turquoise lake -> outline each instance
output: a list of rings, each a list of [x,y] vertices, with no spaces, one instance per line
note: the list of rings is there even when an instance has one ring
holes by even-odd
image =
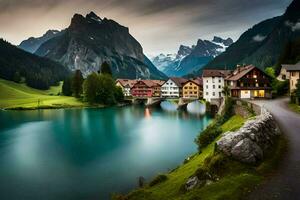
[[[130,106],[119,108],[47,110],[25,111],[0,111],[0,193],[1,199],[14,200],[67,200],[71,199],[94,200],[108,199],[112,193],[125,193],[138,186],[138,177],[142,176],[148,181],[157,174],[166,172],[181,164],[186,157],[196,152],[198,148],[194,142],[196,135],[207,126],[211,120],[210,116],[194,114],[184,111],[176,111],[164,110],[160,108],[148,109],[142,106]]]

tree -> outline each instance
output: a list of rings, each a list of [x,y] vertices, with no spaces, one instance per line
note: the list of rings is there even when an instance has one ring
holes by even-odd
[[[228,85],[225,85],[223,88],[222,92],[226,98],[230,95],[230,89]]]
[[[115,89],[114,95],[117,102],[122,102],[124,99],[124,94],[122,88],[118,86],[116,86]]]
[[[96,99],[99,89],[100,86],[99,79],[98,75],[95,73],[93,73],[89,75],[84,82],[83,87],[84,95],[84,99],[91,104],[96,103]]]
[[[115,83],[111,75],[105,74],[100,74],[99,77],[99,91],[97,95],[97,101],[102,104],[109,105],[115,104],[116,103],[115,96]]]
[[[101,74],[108,74],[112,76],[112,73],[110,65],[105,61],[104,61],[101,66],[100,71]]]
[[[17,71],[16,71],[13,77],[13,81],[17,83],[20,83],[21,81],[21,76],[19,72]]]
[[[63,95],[67,96],[71,96],[72,94],[72,79],[73,78],[70,77],[66,78],[63,82],[62,91]]]
[[[274,79],[275,77],[276,79],[275,71],[273,67],[268,67],[265,69],[265,73]]]
[[[73,75],[72,86],[72,91],[74,95],[74,96],[78,98],[82,93],[82,88],[84,79],[83,78],[82,74],[80,70],[76,70],[74,76]]]

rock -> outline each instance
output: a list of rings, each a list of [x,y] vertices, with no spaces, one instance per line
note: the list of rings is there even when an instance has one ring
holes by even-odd
[[[189,178],[185,185],[186,190],[189,191],[187,190],[192,190],[194,188],[198,185],[200,181],[197,176],[195,176],[190,178]]]
[[[265,151],[266,153],[274,143],[275,138],[280,135],[280,131],[275,121],[272,116],[268,111],[264,110],[261,115],[255,117],[255,119],[247,121],[240,129],[234,132],[229,132],[223,135],[217,142],[217,149],[225,154],[225,155],[233,157],[235,159],[245,163],[256,163],[263,159]]]
[[[248,138],[246,138],[242,140],[232,148],[231,153],[232,157],[243,162],[252,164],[257,162],[263,158],[263,152],[261,148],[254,142],[250,139]]]

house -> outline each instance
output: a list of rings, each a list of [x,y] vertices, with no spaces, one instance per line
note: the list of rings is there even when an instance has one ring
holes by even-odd
[[[182,96],[182,88],[184,83],[187,82],[187,79],[174,77],[172,77],[162,85],[161,90],[161,96],[167,98],[177,98]]]
[[[281,68],[280,73],[277,78],[278,80],[282,81],[289,80],[290,78],[290,71],[294,68],[296,67],[294,66],[300,65],[300,62],[296,63],[298,64],[293,65],[289,64],[285,64],[281,65]]]
[[[130,91],[133,86],[137,81],[138,80],[122,79],[117,79],[116,82],[116,86],[117,86],[121,88],[122,88],[123,93],[125,97],[127,97],[131,96],[131,92]]]
[[[148,98],[149,97],[160,97],[161,91],[161,87],[156,81],[148,80],[137,80],[137,82],[132,86],[131,91],[131,95],[134,97]]]
[[[159,80],[150,80],[155,83],[155,86],[153,88],[153,97],[161,97],[161,89],[162,85],[166,82],[165,81]]]
[[[294,65],[289,65],[289,68],[287,68],[287,72],[290,73],[289,84],[290,89],[290,93],[291,93],[297,88],[296,85],[298,81],[300,78],[300,63],[298,63]]]
[[[225,96],[223,94],[222,92],[225,85],[225,78],[232,72],[229,70],[209,69],[204,69],[203,72],[202,76],[203,80],[203,98],[207,101],[209,102],[213,99],[219,99]]]
[[[199,79],[192,79],[194,80],[189,80],[184,83],[183,85],[182,94],[183,98],[192,99],[199,99],[201,97],[202,85],[202,81]]]
[[[229,87],[231,91],[231,96],[234,97],[243,99],[262,98],[271,98],[272,96],[271,78],[265,72],[258,68],[252,65],[248,65],[250,66],[238,66],[234,72],[230,75],[226,77],[226,82]]]

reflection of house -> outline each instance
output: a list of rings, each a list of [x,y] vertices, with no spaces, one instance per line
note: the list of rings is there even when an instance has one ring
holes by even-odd
[[[183,86],[182,92],[183,96],[183,98],[195,99],[199,99],[201,96],[202,87],[202,83],[200,79],[192,79],[194,80],[189,80],[184,83]]]
[[[203,71],[203,76],[202,74],[203,80],[203,97],[205,100],[210,102],[213,99],[219,99],[223,97],[223,93],[222,93],[224,85],[225,85],[225,77],[227,77],[231,72],[230,70],[226,70],[210,69],[206,69],[204,70]]]
[[[182,86],[187,80],[183,78],[172,77],[162,85],[161,90],[161,96],[163,97],[167,97],[172,98],[181,97],[182,95]]]
[[[133,86],[137,81],[137,80],[121,79],[117,79],[116,82],[116,86],[121,87],[124,95],[126,97],[131,96],[131,92],[130,91]]]
[[[250,66],[242,66],[244,67],[238,66],[237,68],[233,73],[226,78],[226,81],[231,90],[231,96],[234,97],[245,99],[256,98],[270,98],[272,97],[271,93],[272,89],[270,83],[271,85],[271,78],[264,72],[258,68],[252,65],[248,65]]]
[[[291,93],[296,89],[296,85],[298,81],[300,78],[300,63],[298,63],[294,65],[288,65],[291,67],[287,68],[287,72],[290,73],[289,83],[290,87],[290,93]]]
[[[137,80],[137,81],[133,86],[131,89],[131,92],[132,96],[137,97],[145,97],[143,98],[152,97],[160,97],[161,92],[161,85],[159,84],[163,83],[159,81],[145,80]]]

